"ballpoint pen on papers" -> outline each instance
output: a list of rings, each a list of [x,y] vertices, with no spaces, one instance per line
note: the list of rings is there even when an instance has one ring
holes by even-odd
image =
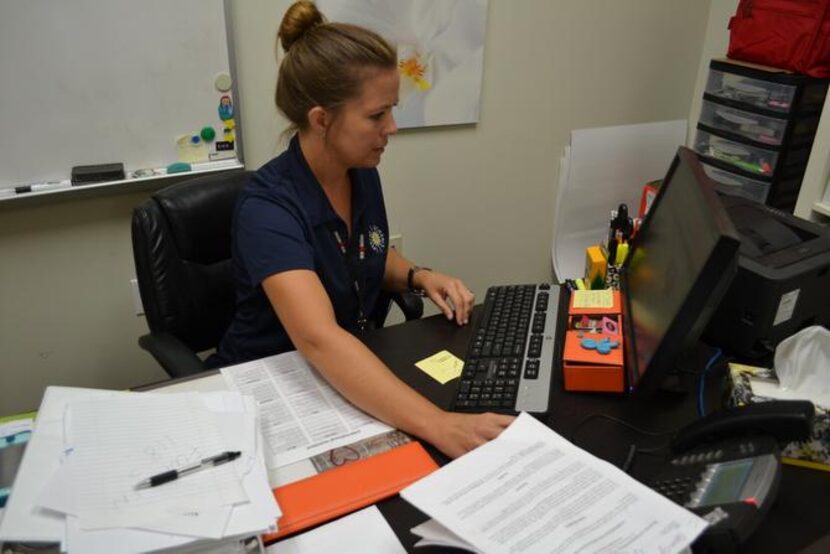
[[[155,475],[138,483],[135,487],[136,490],[144,489],[154,487],[172,481],[189,474],[205,469],[223,464],[234,460],[240,456],[242,452],[236,451],[227,451],[217,455],[203,459],[199,463],[177,470],[172,470]]]

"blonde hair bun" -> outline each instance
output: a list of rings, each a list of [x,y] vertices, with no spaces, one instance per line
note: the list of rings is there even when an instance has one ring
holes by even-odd
[[[318,25],[325,23],[325,18],[312,1],[306,0],[300,0],[291,5],[286,12],[279,27],[278,37],[284,51],[288,52],[292,45],[307,32]]]

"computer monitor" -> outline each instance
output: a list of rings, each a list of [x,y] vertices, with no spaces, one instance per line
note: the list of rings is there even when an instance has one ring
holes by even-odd
[[[623,293],[626,361],[629,390],[655,391],[674,369],[677,357],[697,340],[719,303],[736,273],[740,238],[715,191],[714,184],[706,175],[695,153],[681,146],[638,233],[632,242],[629,254],[620,272],[621,289]]]

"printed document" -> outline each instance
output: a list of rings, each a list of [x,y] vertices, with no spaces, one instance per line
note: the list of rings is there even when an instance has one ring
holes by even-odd
[[[615,467],[578,448],[532,417],[523,413],[496,439],[476,449],[401,491],[401,496],[436,521],[414,528],[432,544],[447,543],[476,552],[523,554],[539,553],[650,552],[681,552],[702,532],[706,525],[704,520],[641,484]]]
[[[253,397],[257,402],[266,449],[266,463],[270,469],[281,467],[316,455],[323,452],[392,430],[388,425],[381,423],[352,405],[327,383],[299,352],[294,351],[222,369],[222,374],[231,389]]]

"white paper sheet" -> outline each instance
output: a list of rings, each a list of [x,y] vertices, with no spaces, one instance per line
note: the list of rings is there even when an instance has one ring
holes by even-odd
[[[280,467],[356,441],[392,430],[389,426],[378,421],[350,404],[319,375],[298,352],[294,351],[222,369],[222,373],[231,389],[253,397],[258,405],[266,448],[266,462],[269,468]]]
[[[227,524],[221,525],[222,537],[232,537],[276,530],[276,522],[281,514],[268,484],[260,435],[257,429],[256,407],[252,399],[244,398],[237,393],[221,392],[213,392],[199,395],[204,404],[213,411],[227,416],[245,414],[245,430],[241,433],[230,417],[221,418],[219,428],[230,448],[243,451],[243,458],[235,462],[243,474],[242,483],[250,503],[232,506]],[[120,553],[140,552],[193,544],[196,538],[215,537],[215,533],[205,532],[203,526],[209,523],[209,518],[221,516],[199,512],[169,519],[165,522],[154,522],[145,525],[143,529],[107,529],[90,531],[81,529],[77,524],[77,518],[70,517],[67,521],[67,543],[71,551],[82,552],[89,554],[103,554],[112,552],[113,544],[118,544]],[[182,517],[194,518],[188,525],[181,525]]]
[[[416,547],[437,546],[450,546],[473,552],[479,552],[475,547],[433,519],[430,519],[411,529],[411,532],[417,536],[422,537],[415,545]]]
[[[376,506],[371,506],[364,509],[300,535],[280,542],[266,548],[266,554],[316,554],[330,552],[356,552],[386,554],[405,554],[405,550]]]
[[[54,476],[41,498],[41,506],[79,517],[81,527],[89,529],[138,526],[174,515],[245,502],[247,499],[236,471],[237,461],[201,471],[158,487],[136,490],[135,485],[146,478],[171,469],[186,467],[230,449],[217,428],[216,416],[209,411],[196,393],[173,396],[135,393],[127,397],[81,401],[70,404],[65,418],[67,455],[61,468]],[[241,433],[243,425],[241,416],[236,422]]]
[[[0,537],[5,540],[48,542],[60,542],[62,551],[83,552],[89,554],[114,552],[139,552],[176,546],[193,542],[195,537],[140,529],[113,529],[90,531],[81,530],[77,524],[77,518],[64,518],[60,514],[39,508],[35,502],[46,480],[59,468],[64,445],[63,415],[69,403],[86,399],[129,397],[136,393],[61,387],[48,387],[39,410],[34,434],[27,447],[9,504],[0,526]],[[245,430],[229,429],[231,417],[223,419],[218,427],[230,446],[243,451],[243,458],[233,463],[243,467],[242,485],[251,502],[233,507],[225,531],[225,536],[235,536],[276,530],[275,522],[281,514],[272,494],[267,478],[254,402],[230,391],[201,394],[202,401],[214,411],[245,413]],[[172,517],[166,524],[174,522]],[[155,523],[159,527],[166,525]]]
[[[522,414],[498,438],[478,448],[401,491],[401,496],[480,551],[494,554],[510,552],[514,554],[629,551],[678,552],[690,544],[706,526],[705,521],[636,481],[613,466],[576,447],[527,414]]]
[[[36,505],[36,500],[45,482],[60,466],[61,453],[63,449],[63,416],[67,403],[75,399],[90,398],[102,398],[128,394],[123,392],[65,387],[47,387],[35,423],[35,431],[26,448],[0,527],[0,539],[12,541],[51,542],[65,543],[65,519],[60,515],[43,509]]]
[[[685,143],[687,120],[661,122],[577,130],[571,131],[571,140],[560,162],[560,178],[555,209],[552,257],[556,277],[561,283],[564,279],[583,277],[585,262],[585,249],[589,246],[599,244],[608,237],[610,211],[622,203],[626,203],[632,216],[637,214],[643,185],[647,182],[664,177],[679,146]]]

